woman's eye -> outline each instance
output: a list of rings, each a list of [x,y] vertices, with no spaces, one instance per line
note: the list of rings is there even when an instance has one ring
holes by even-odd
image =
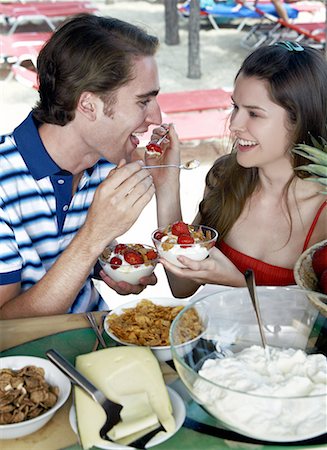
[[[249,113],[250,117],[259,117],[257,115],[254,111],[250,111]]]
[[[238,109],[238,107],[233,101],[232,103],[232,107],[234,110]]]
[[[150,99],[146,99],[146,100],[139,102],[144,106],[146,106],[150,101]]]

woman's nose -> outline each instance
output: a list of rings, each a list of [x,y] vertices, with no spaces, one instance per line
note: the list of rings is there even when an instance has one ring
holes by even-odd
[[[238,111],[234,111],[231,117],[229,128],[231,132],[242,131],[244,130],[246,126],[245,123],[245,119],[243,115]]]

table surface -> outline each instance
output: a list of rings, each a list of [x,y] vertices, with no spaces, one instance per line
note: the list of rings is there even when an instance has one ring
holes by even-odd
[[[55,316],[19,319],[0,321],[0,344],[1,356],[27,355],[42,357],[46,357],[45,352],[53,347],[73,363],[78,354],[87,353],[93,350],[96,338],[83,314],[67,314]],[[254,448],[261,449],[280,449],[286,446],[295,449],[326,449],[324,442],[319,438],[310,441],[285,445],[281,444],[263,444],[241,436],[228,430],[217,428],[216,421],[199,406],[191,400],[173,368],[173,364],[160,363],[164,378],[167,383],[181,394],[186,404],[187,416],[183,426],[174,436],[165,442],[151,448],[161,450],[214,450]],[[23,438],[1,441],[0,446],[1,450],[56,450],[60,449],[73,450],[81,450],[76,437],[69,424],[69,411],[72,403],[71,396],[68,401],[42,429],[30,435]],[[104,312],[98,312],[94,314],[100,324]],[[109,345],[115,345],[108,336],[104,336]]]

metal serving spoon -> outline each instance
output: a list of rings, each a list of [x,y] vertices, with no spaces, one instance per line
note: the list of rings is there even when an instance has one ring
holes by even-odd
[[[191,160],[179,165],[177,164],[172,164],[152,165],[148,165],[141,167],[145,169],[162,168],[174,167],[180,169],[191,170],[196,168],[200,165],[200,161],[196,160]]]
[[[262,345],[265,350],[267,350],[267,345],[263,329],[263,325],[260,312],[257,295],[256,288],[254,272],[250,269],[247,269],[244,275],[246,282],[252,302],[255,312],[259,328]]]

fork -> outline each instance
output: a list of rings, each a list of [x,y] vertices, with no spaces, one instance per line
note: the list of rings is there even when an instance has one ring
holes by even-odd
[[[97,323],[92,312],[87,312],[86,314],[86,318],[87,318],[92,328],[96,335],[98,340],[101,344],[103,348],[106,348],[107,346],[101,333],[98,328]]]
[[[123,407],[122,405],[112,401],[105,396],[103,392],[98,389],[67,360],[59,353],[55,349],[51,349],[46,352],[47,357],[67,376],[68,376],[72,383],[77,385],[80,387],[98,403],[104,410],[106,414],[106,420],[99,433],[101,438],[108,441],[111,441],[107,434],[121,419],[120,413]],[[130,443],[127,447],[138,449],[145,449],[146,444],[160,431],[166,431],[160,421],[158,427]]]
[[[63,372],[69,377],[72,382],[80,387],[98,403],[102,406],[106,414],[106,420],[100,431],[100,435],[102,439],[109,440],[107,433],[121,420],[120,413],[123,408],[121,404],[116,403],[109,399],[98,389],[67,360],[54,349],[51,349],[46,352],[47,357]]]

